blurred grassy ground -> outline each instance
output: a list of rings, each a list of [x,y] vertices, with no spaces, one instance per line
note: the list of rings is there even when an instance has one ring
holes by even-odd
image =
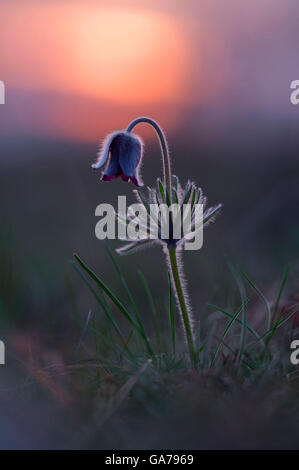
[[[73,318],[74,308],[82,321],[95,306],[89,293],[68,263],[74,250],[124,299],[121,289],[103,243],[94,238],[95,208],[101,201],[116,204],[118,194],[126,194],[132,203],[131,187],[121,182],[101,185],[98,175],[89,170],[97,148],[93,146],[24,138],[15,140],[2,139],[3,159],[1,164],[0,299],[1,339],[6,342],[7,360],[0,387],[1,400],[7,404],[2,419],[9,424],[11,431],[4,436],[0,447],[104,447],[192,448],[293,447],[297,445],[295,426],[297,414],[296,388],[275,381],[262,387],[233,383],[229,377],[207,378],[207,386],[198,383],[196,378],[180,373],[152,380],[149,373],[134,388],[132,401],[125,400],[119,411],[108,420],[103,429],[97,422],[100,405],[95,391],[90,392],[90,383],[76,379],[66,380],[67,373],[55,374],[55,380],[44,375],[41,369],[53,363],[61,366],[74,360],[80,332]],[[228,254],[233,261],[241,265],[265,292],[270,294],[278,284],[285,264],[291,262],[290,278],[285,294],[285,302],[292,301],[299,292],[298,264],[299,244],[299,173],[295,150],[299,142],[287,139],[282,131],[274,145],[271,139],[253,142],[250,135],[224,139],[219,143],[200,134],[198,140],[187,143],[169,136],[175,171],[183,181],[191,177],[208,195],[210,204],[224,202],[223,214],[204,233],[204,248],[197,253],[184,253],[186,271],[195,317],[207,314],[206,302],[212,301],[222,306],[234,304],[237,295],[233,280],[229,276],[223,255]],[[162,253],[157,249],[139,253],[119,260],[129,284],[133,287],[141,309],[147,316],[148,306],[138,278],[138,268],[144,273],[162,311],[167,301],[167,277]],[[146,185],[150,185],[160,170],[160,160],[156,144],[150,144],[146,151],[143,174]],[[110,247],[119,246],[118,242],[111,242]],[[121,382],[114,383],[110,387],[119,387]],[[75,292],[75,302],[69,292]]]

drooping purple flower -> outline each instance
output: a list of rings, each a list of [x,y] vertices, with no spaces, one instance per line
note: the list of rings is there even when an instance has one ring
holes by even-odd
[[[139,172],[139,167],[142,159],[143,149],[143,144],[140,138],[135,135],[125,131],[118,131],[108,135],[104,141],[100,151],[98,155],[98,159],[96,163],[92,165],[92,168],[97,169],[104,167],[104,171],[102,177],[102,181],[110,181],[120,176],[123,181],[132,181],[136,186],[141,187],[143,184]]]

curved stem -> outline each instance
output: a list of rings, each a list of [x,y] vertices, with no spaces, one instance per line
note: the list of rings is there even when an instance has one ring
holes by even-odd
[[[173,281],[176,293],[178,303],[181,313],[184,325],[191,363],[194,368],[196,364],[196,353],[193,336],[190,320],[188,312],[187,304],[185,296],[180,272],[177,259],[177,255],[176,248],[172,247],[168,247],[169,261]]]
[[[167,255],[169,262],[170,269],[175,290],[179,309],[181,313],[186,335],[186,338],[189,350],[189,354],[192,366],[195,368],[196,364],[196,352],[192,330],[187,304],[186,297],[183,287],[182,274],[179,268],[177,256],[177,251],[176,247],[168,246],[168,251]],[[136,125],[140,123],[146,123],[151,125],[155,130],[159,138],[163,162],[163,166],[164,184],[169,197],[170,204],[172,204],[172,185],[171,162],[166,138],[163,131],[156,121],[147,117],[140,117],[133,120],[127,127],[127,132],[131,132]]]
[[[155,130],[158,136],[160,143],[163,160],[163,167],[164,181],[169,197],[171,205],[172,200],[171,179],[171,163],[167,141],[165,135],[163,131],[156,121],[150,118],[146,117],[139,117],[132,121],[127,128],[127,132],[131,132],[136,125],[140,123],[146,123],[151,125]]]

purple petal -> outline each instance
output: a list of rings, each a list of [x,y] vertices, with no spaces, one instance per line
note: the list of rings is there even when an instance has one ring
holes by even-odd
[[[111,145],[113,141],[119,134],[123,134],[123,131],[117,131],[108,135],[103,142],[97,156],[98,157],[96,163],[92,164],[92,168],[97,169],[101,168],[105,165],[108,159]]]
[[[128,182],[130,178],[130,177],[127,176],[123,173],[120,174],[121,179],[125,182]]]
[[[133,176],[129,179],[131,179],[132,183],[138,187],[142,187],[143,185],[142,183],[138,181],[136,177]]]
[[[136,136],[130,133],[126,133],[120,137],[119,144],[119,164],[122,169],[124,174],[128,176],[134,176],[135,171],[139,164],[142,156],[142,141]]]
[[[111,181],[119,176],[118,174],[110,175],[106,175],[104,174],[101,179],[103,181],[107,182]]]
[[[103,174],[103,178],[101,178],[105,181],[110,181],[110,180],[115,178],[120,175],[122,171],[119,164],[117,154],[111,152],[109,161],[107,166]]]

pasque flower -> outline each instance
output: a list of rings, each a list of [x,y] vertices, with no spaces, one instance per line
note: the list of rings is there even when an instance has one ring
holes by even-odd
[[[119,176],[125,181],[131,181],[138,186],[142,185],[139,174],[139,170],[143,149],[142,141],[135,135],[131,133],[134,127],[141,123],[147,123],[155,129],[160,142],[163,166],[163,182],[158,179],[156,188],[148,188],[148,198],[140,191],[135,190],[138,201],[148,210],[149,204],[155,203],[159,206],[164,203],[170,208],[173,202],[183,208],[185,204],[189,204],[191,208],[191,221],[189,225],[191,231],[196,230],[212,221],[219,212],[222,204],[206,209],[207,201],[200,188],[189,181],[184,189],[180,185],[178,178],[171,174],[171,161],[166,138],[160,126],[152,118],[141,117],[132,121],[125,131],[118,131],[111,134],[105,139],[97,161],[92,168],[104,168],[102,180],[109,181]],[[192,365],[196,368],[197,360],[197,349],[194,336],[191,307],[186,285],[181,256],[182,250],[188,233],[177,240],[171,235],[167,238],[160,236],[157,241],[163,246],[171,279],[176,297],[178,308],[181,316]],[[130,253],[142,247],[154,243],[147,232],[148,237],[132,242],[117,251],[121,254]],[[198,227],[195,216],[195,207],[198,203],[204,207],[203,218]],[[160,233],[161,225],[157,220],[158,233]],[[124,220],[123,223],[130,223],[130,218]]]
[[[93,169],[105,168],[102,177],[102,181],[110,181],[120,176],[123,181],[131,182],[140,188],[143,184],[139,172],[139,167],[142,159],[143,149],[143,144],[141,139],[137,136],[126,131],[119,131],[109,134],[106,139],[105,139],[99,152],[97,162],[91,166]]]

